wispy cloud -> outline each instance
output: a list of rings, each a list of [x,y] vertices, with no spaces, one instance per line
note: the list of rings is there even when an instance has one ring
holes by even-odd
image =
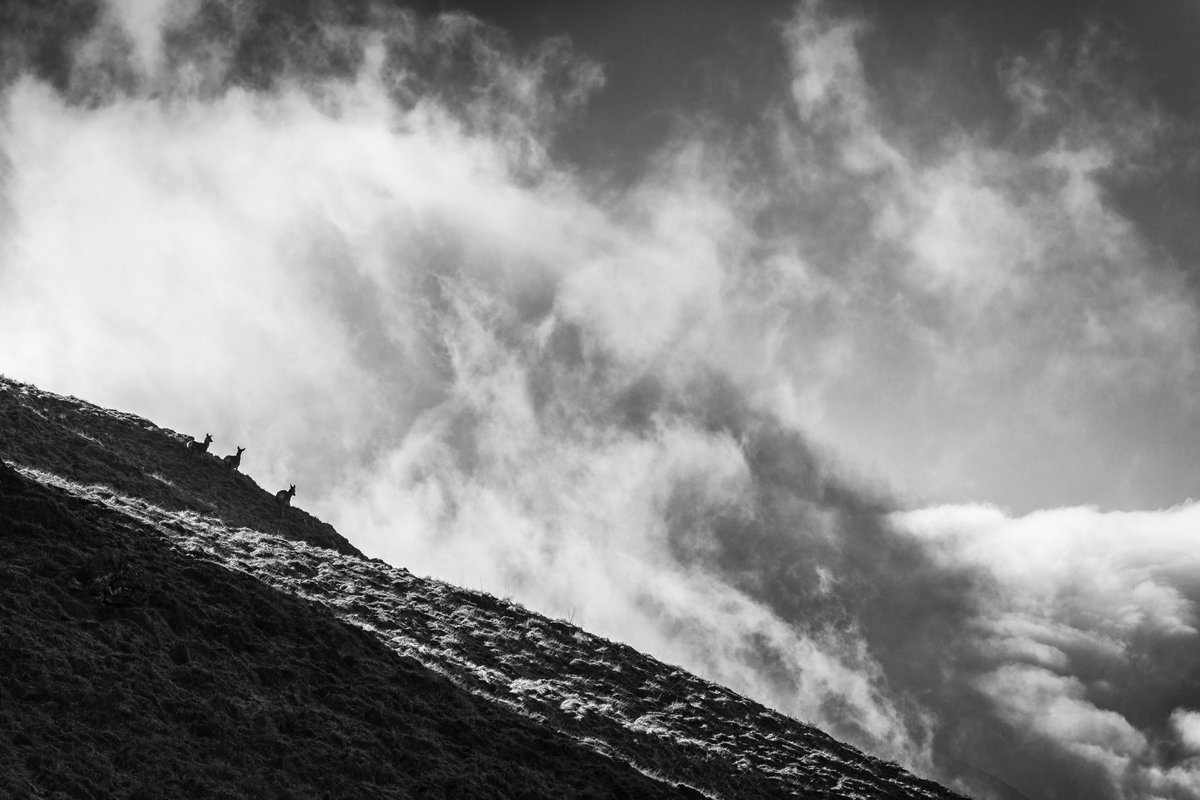
[[[1042,51],[998,66],[998,79],[1012,99],[1010,131],[949,127],[934,148],[888,116],[864,76],[854,37],[867,35],[862,23],[802,15],[793,26],[794,112],[782,114],[779,137],[787,178],[777,192],[795,207],[779,226],[790,226],[810,269],[819,273],[841,313],[819,333],[835,341],[853,368],[826,378],[828,385],[805,424],[921,493],[992,500],[1028,508],[1106,495],[1116,505],[1151,503],[1180,498],[1197,477],[1187,458],[1166,445],[1196,413],[1188,388],[1196,381],[1196,313],[1183,271],[1114,206],[1109,186],[1115,176],[1143,170],[1159,156],[1170,123],[1117,80],[1094,31],[1073,49],[1053,41]],[[1127,487],[1112,479],[1114,462],[1134,472]],[[796,392],[813,393],[807,374]],[[810,360],[801,344],[798,359]]]
[[[792,79],[753,131],[724,132],[715,117],[674,139],[624,190],[554,160],[554,137],[604,83],[602,71],[558,38],[521,52],[501,33],[461,14],[430,19],[376,9],[350,21],[322,5],[316,26],[271,28],[244,6],[174,4],[159,18],[114,1],[76,43],[70,79],[52,83],[29,70],[5,87],[0,128],[5,216],[0,231],[0,349],[5,373],[216,437],[215,453],[246,446],[243,469],[271,487],[297,483],[297,503],[321,513],[364,550],[420,571],[509,595],[680,663],[931,775],[967,775],[963,762],[992,772],[1031,795],[1186,796],[1194,790],[1197,696],[1188,688],[1197,567],[1184,546],[1193,506],[1136,515],[1072,509],[1015,516],[988,506],[947,506],[903,513],[889,496],[991,499],[1024,507],[1117,491],[1116,505],[1145,502],[1153,484],[1186,485],[1177,432],[1194,419],[1196,311],[1181,270],[1114,206],[1105,181],[1155,161],[1174,123],[1109,78],[1099,32],[1000,65],[1014,121],[1005,131],[954,128],[930,143],[887,114],[859,54],[871,26],[803,3],[783,31]]]

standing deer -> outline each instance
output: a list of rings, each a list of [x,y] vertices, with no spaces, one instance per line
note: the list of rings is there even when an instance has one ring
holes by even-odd
[[[238,471],[240,466],[240,460],[245,448],[238,446],[236,454],[228,455],[224,456],[222,460],[226,467],[233,471]]]
[[[188,455],[191,456],[206,453],[209,445],[213,440],[212,435],[207,433],[202,443],[194,439],[187,444]]]
[[[296,486],[292,484],[288,490],[280,490],[275,494],[275,498],[280,508],[280,519],[282,520],[286,509],[290,504],[291,498],[296,494]]]

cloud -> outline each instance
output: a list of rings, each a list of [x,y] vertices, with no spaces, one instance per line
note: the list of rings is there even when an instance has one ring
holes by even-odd
[[[1191,503],[1161,512],[1120,513],[1078,508],[1039,512],[1016,518],[987,507],[940,507],[896,514],[893,522],[927,541],[941,562],[983,570],[994,580],[965,633],[971,657],[963,663],[966,681],[1030,749],[1041,749],[1043,755],[1023,769],[1004,760],[1013,756],[977,750],[976,763],[1026,791],[1059,775],[1067,792],[1082,773],[1097,785],[1095,791],[1117,796],[1194,796],[1196,781],[1191,708],[1200,700],[1194,680],[1200,564],[1192,546],[1200,505]],[[1059,762],[1052,769],[1037,761]]]
[[[1015,514],[990,505],[920,505],[897,498],[990,496],[1023,510],[1101,491],[1142,503],[1166,471],[1168,488],[1186,485],[1179,431],[1194,420],[1196,312],[1182,273],[1113,202],[1106,180],[1153,162],[1172,123],[1112,79],[1092,37],[1005,62],[993,76],[1010,97],[1012,125],[1001,133],[961,126],[929,142],[889,115],[861,49],[880,30],[807,2],[782,29],[791,78],[755,130],[723,131],[718,121],[682,130],[626,188],[558,161],[554,141],[604,85],[602,69],[557,38],[520,50],[503,33],[461,13],[428,18],[374,7],[353,15],[316,3],[311,20],[255,14],[255,4],[173,5],[160,17],[114,2],[71,45],[69,79],[29,67],[5,86],[1,108],[0,349],[5,373],[215,438],[219,454],[245,445],[244,470],[269,488],[297,483],[297,503],[324,516],[371,555],[514,598],[682,664],[876,752],[981,793],[980,769],[1034,796],[1188,796],[1196,784],[1193,661],[1198,566],[1186,547],[1197,506],[1128,514],[1077,508]],[[1118,91],[1120,112],[1085,102],[1096,85]]]
[[[810,340],[822,339],[855,368],[818,371],[788,364],[796,393],[806,397],[800,424],[863,463],[872,463],[918,497],[977,498],[1028,509],[1104,497],[1116,506],[1163,505],[1184,497],[1197,476],[1189,458],[1168,443],[1196,413],[1190,389],[1196,382],[1196,313],[1184,270],[1156,248],[1114,202],[1111,182],[1174,155],[1163,143],[1173,124],[1118,77],[1099,32],[1086,33],[1074,47],[1054,39],[1040,52],[998,66],[994,80],[1013,97],[1009,130],[948,126],[935,145],[888,113],[879,90],[867,81],[857,43],[872,33],[862,22],[801,12],[788,34],[793,54],[792,104],[777,115],[780,159],[772,233],[793,245],[830,298],[819,308],[831,318],[817,329],[797,329],[795,361],[812,364]],[[1106,465],[1124,460],[1127,480],[1115,480]]]
[[[95,48],[101,50],[116,37],[108,26],[114,27],[126,37],[131,48],[130,61],[144,75],[153,75],[162,69],[163,37],[170,29],[180,27],[192,19],[199,10],[200,0],[168,0],[164,2],[146,3],[135,0],[107,0],[102,4],[105,21],[95,32],[95,36],[83,50],[85,55],[95,57],[96,53],[87,53],[88,49]],[[93,69],[96,64],[87,64]]]
[[[1200,754],[1200,713],[1182,708],[1176,708],[1171,714],[1169,721],[1181,747],[1188,755],[1195,755]]]

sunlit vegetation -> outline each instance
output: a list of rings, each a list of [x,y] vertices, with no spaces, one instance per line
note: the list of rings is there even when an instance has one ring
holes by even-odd
[[[949,797],[951,793],[684,671],[491,595],[468,591],[364,557],[332,528],[294,507],[281,519],[273,495],[210,455],[188,456],[185,437],[141,420],[0,379],[0,671],[6,676],[0,696],[0,797],[614,797]]]

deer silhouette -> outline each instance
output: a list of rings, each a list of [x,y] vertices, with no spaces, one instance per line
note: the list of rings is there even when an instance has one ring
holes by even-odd
[[[188,455],[191,456],[206,453],[209,445],[213,440],[212,435],[207,433],[202,443],[194,439],[187,444]]]
[[[222,460],[226,467],[233,471],[238,471],[240,466],[240,460],[245,448],[238,446],[236,454],[228,455],[224,456]]]
[[[282,520],[286,509],[290,504],[291,498],[296,494],[296,486],[292,484],[288,490],[280,490],[275,494],[275,498],[280,508],[280,518]]]

